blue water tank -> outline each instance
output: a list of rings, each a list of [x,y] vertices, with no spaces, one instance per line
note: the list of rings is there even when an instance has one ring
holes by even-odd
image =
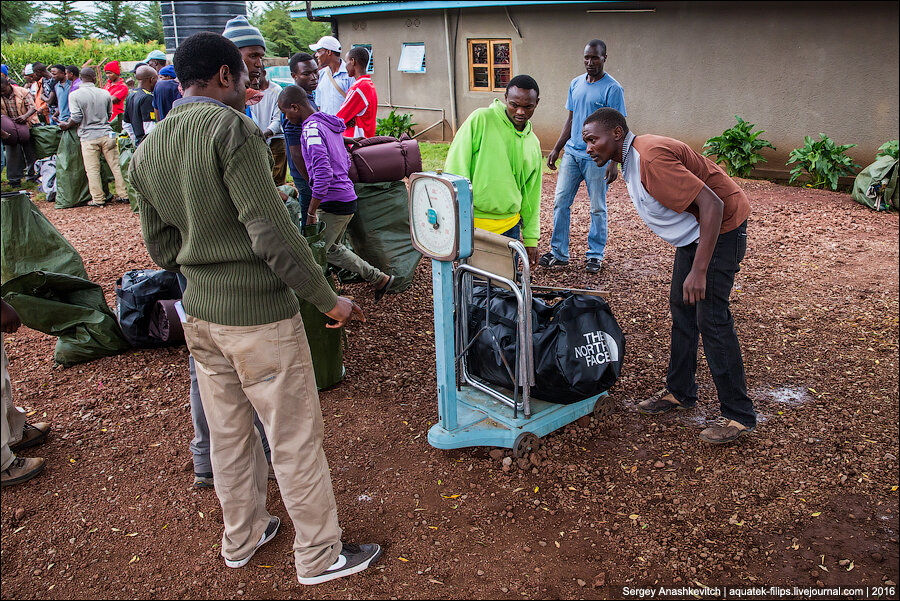
[[[236,16],[246,16],[246,1],[192,1],[160,0],[160,6],[167,53],[173,53],[179,44],[190,36],[203,31],[222,33],[227,22]]]

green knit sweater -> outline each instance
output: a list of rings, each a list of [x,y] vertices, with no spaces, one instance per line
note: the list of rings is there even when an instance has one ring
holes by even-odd
[[[300,309],[293,291],[325,313],[333,309],[337,300],[307,244],[294,224],[271,179],[272,157],[257,125],[248,117],[212,99],[197,99],[175,106],[139,146],[129,167],[129,177],[136,191],[144,241],[153,260],[164,269],[181,272],[188,281],[183,300],[186,314],[217,324],[239,326],[259,325],[293,317]]]

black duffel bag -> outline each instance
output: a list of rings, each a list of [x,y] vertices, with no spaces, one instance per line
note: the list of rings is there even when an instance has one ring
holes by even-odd
[[[563,292],[534,296],[532,302],[532,331],[535,372],[535,385],[531,390],[532,396],[550,402],[568,404],[605,392],[614,384],[620,374],[625,348],[624,336],[605,300],[600,297]],[[482,331],[486,321],[486,287],[475,286],[470,304],[468,325],[470,341],[478,335],[467,356],[467,364],[470,373],[492,384],[510,389],[513,385],[507,367],[514,372],[516,361],[516,297],[505,289],[491,288],[490,326]],[[503,354],[506,364],[502,361],[499,353]]]
[[[117,300],[116,315],[125,338],[135,347],[150,348],[165,346],[178,342],[174,340],[170,342],[153,335],[150,330],[151,320],[157,301],[164,300],[180,299],[182,295],[175,273],[162,270],[131,270],[116,281],[116,294]]]

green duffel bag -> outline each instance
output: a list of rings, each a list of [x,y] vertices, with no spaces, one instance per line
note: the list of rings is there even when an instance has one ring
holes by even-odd
[[[314,305],[298,296],[300,311],[310,350],[318,389],[323,390],[338,384],[343,378],[345,373],[343,362],[343,329],[326,328],[328,318]],[[303,232],[315,260],[321,266],[331,287],[335,290],[335,281],[328,268],[324,238],[325,224],[318,223],[306,226]]]
[[[382,271],[396,277],[388,293],[399,293],[411,287],[417,266],[422,256],[412,245],[409,222],[408,193],[404,180],[384,183],[353,184],[358,198],[356,213],[347,228],[347,239],[355,254]]]
[[[883,211],[891,209],[900,210],[900,190],[898,190],[898,174],[900,161],[890,156],[881,156],[874,162],[861,171],[855,179],[852,194],[854,200],[877,211]]]
[[[36,159],[39,160],[49,157],[57,153],[63,131],[57,125],[39,125],[31,128],[31,139],[33,140]]]
[[[136,148],[131,138],[126,134],[118,137],[117,143],[119,154],[119,163],[121,172],[126,185],[126,189],[131,208],[133,212],[138,212],[137,197],[136,191],[130,182],[129,171],[129,167]]]
[[[55,204],[55,208],[59,209],[70,208],[83,204],[91,200],[90,192],[82,154],[80,139],[73,128],[62,133],[57,154],[57,192]],[[113,174],[105,160],[101,158],[100,163],[100,171],[105,199],[112,200],[109,191],[109,182],[114,181]]]

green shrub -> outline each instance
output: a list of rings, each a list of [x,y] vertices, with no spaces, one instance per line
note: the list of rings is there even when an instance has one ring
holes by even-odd
[[[891,140],[879,147],[876,157],[889,156],[895,159],[900,158],[900,140]]]
[[[793,182],[805,172],[809,178],[808,187],[819,188],[825,188],[826,184],[833,190],[837,190],[839,177],[854,175],[854,170],[861,167],[850,158],[844,152],[857,144],[837,145],[826,134],[820,133],[821,140],[814,142],[811,137],[805,136],[805,146],[791,150],[787,164],[798,163],[791,171],[791,177],[789,181]]]
[[[390,136],[398,138],[404,134],[413,135],[413,127],[418,124],[412,121],[412,114],[405,113],[398,115],[393,109],[388,116],[382,119],[377,119],[376,131],[376,135],[383,136]]]
[[[726,130],[719,136],[708,139],[704,145],[703,156],[716,155],[716,164],[724,164],[727,172],[730,176],[748,177],[756,163],[768,161],[759,153],[764,148],[776,148],[771,143],[758,137],[765,131],[751,132],[755,125],[747,122],[735,114],[738,124]]]
[[[117,44],[105,42],[98,39],[76,39],[74,40],[65,40],[59,45],[44,44],[27,42],[4,43],[2,48],[3,60],[9,67],[11,77],[21,83],[22,79],[21,73],[26,64],[40,62],[49,66],[55,64],[74,65],[80,68],[89,59],[93,65],[105,60],[135,61],[144,59],[151,50],[159,49],[165,51],[163,44],[153,42],[149,43],[125,42]]]

